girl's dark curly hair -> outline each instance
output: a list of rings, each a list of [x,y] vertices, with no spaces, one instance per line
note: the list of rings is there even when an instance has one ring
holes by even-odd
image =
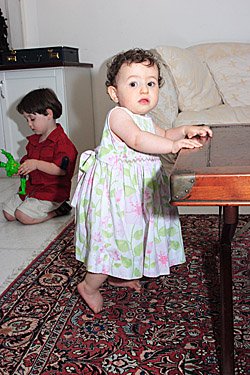
[[[159,73],[158,82],[160,88],[163,83],[163,79],[160,73],[160,65],[159,61],[155,55],[151,51],[138,48],[134,48],[136,49],[131,49],[125,52],[122,52],[113,57],[113,58],[107,65],[108,70],[107,71],[107,79],[105,83],[107,87],[112,86],[116,87],[116,77],[122,65],[125,63],[129,65],[133,63],[139,63],[148,62],[148,66],[156,65],[158,69]]]
[[[62,112],[62,104],[58,99],[55,93],[52,89],[48,88],[37,89],[32,91],[25,95],[19,103],[16,108],[19,113],[22,114],[25,112],[29,114],[34,113],[32,114],[38,113],[47,116],[47,109],[51,109],[53,112],[53,119],[57,119],[61,116]]]

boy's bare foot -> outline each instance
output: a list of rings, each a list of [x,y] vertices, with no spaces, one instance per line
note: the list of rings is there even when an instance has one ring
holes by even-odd
[[[140,280],[125,280],[113,277],[109,276],[111,277],[108,277],[108,283],[113,286],[118,287],[128,287],[137,291],[138,292],[142,291],[141,290],[141,285],[139,281]]]
[[[99,290],[93,292],[93,290],[87,290],[89,289],[84,279],[82,282],[77,285],[78,292],[85,301],[91,310],[95,313],[99,313],[103,308],[103,298]]]

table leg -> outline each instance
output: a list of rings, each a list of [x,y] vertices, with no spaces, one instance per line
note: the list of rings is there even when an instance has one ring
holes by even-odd
[[[232,288],[232,272],[231,249],[231,244],[238,222],[238,213],[239,209],[238,206],[223,206],[223,227],[220,242],[220,285],[221,317],[221,342],[222,358],[221,369],[223,375],[234,375],[234,347],[233,324],[233,311]]]

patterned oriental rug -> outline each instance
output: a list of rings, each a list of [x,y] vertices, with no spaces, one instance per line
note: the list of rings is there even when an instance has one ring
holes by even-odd
[[[218,217],[214,215],[191,215],[181,217],[187,261],[184,265],[173,267],[171,275],[142,281],[143,289],[141,294],[131,290],[104,285],[103,292],[106,310],[94,316],[77,293],[76,286],[83,278],[84,266],[75,259],[73,240],[74,228],[73,222],[24,270],[1,296],[0,357],[0,374],[5,375],[17,374],[48,375],[64,374],[133,375],[155,375],[159,374],[176,375],[206,375],[219,374],[220,347],[219,342],[219,296],[217,244],[218,236]],[[250,246],[250,231],[237,237],[233,245],[235,345],[235,375],[247,375],[247,354],[249,354],[249,301],[247,301],[247,259]],[[249,221],[250,217],[241,215],[239,223],[240,228]]]

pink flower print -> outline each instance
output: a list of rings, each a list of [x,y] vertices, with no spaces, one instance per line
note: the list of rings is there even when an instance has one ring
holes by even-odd
[[[122,194],[122,190],[121,189],[117,191],[115,197],[116,203],[119,203],[121,200]]]
[[[110,163],[112,165],[117,165],[119,161],[119,159],[118,155],[110,155],[108,158],[108,163]]]
[[[92,173],[88,180],[88,184],[91,185],[93,184],[93,178],[94,180],[93,175]]]
[[[123,173],[123,166],[121,162],[119,165],[119,172],[122,173]]]
[[[93,185],[94,177],[95,176],[91,176],[89,180],[89,184],[92,185]]]
[[[124,226],[119,224],[116,224],[115,229],[115,235],[118,239],[118,237],[123,238],[125,235],[124,230]]]
[[[109,269],[104,265],[102,268],[102,274],[107,275],[108,275],[109,271]]]
[[[114,252],[113,250],[112,257],[114,261],[119,261],[121,257],[120,256],[119,252],[116,250]]]
[[[100,244],[101,240],[100,232],[97,232],[92,235],[94,243],[95,242],[99,242]]]
[[[109,218],[110,217],[106,216],[102,218],[101,222],[101,226],[106,227],[108,223],[109,219]]]
[[[168,256],[166,254],[162,254],[159,256],[159,260],[162,265],[167,265],[168,263]]]
[[[113,164],[114,161],[115,163],[115,157],[113,155],[109,155],[107,158],[107,160],[109,164]]]
[[[114,165],[116,169],[116,173],[121,174],[123,173],[123,164],[119,157],[117,156],[116,156],[112,158],[113,159],[109,161],[110,166],[111,164],[111,169]]]
[[[98,254],[96,260],[98,265],[99,264],[103,262],[103,253],[105,252],[105,248],[104,247],[100,247],[99,251],[98,249]]]
[[[151,243],[148,243],[148,248],[147,246],[146,254],[149,255],[152,253],[153,242],[149,242]]]
[[[107,189],[105,189],[105,193],[107,200],[109,200],[110,194],[109,190]],[[103,188],[104,190],[104,187]]]
[[[88,213],[90,215],[91,215],[93,211],[94,210],[90,207],[89,206]]]
[[[131,201],[130,203],[132,207],[132,211],[129,212],[134,213],[135,213],[136,216],[141,216],[143,213],[143,209],[142,204],[139,203],[135,204]]]

